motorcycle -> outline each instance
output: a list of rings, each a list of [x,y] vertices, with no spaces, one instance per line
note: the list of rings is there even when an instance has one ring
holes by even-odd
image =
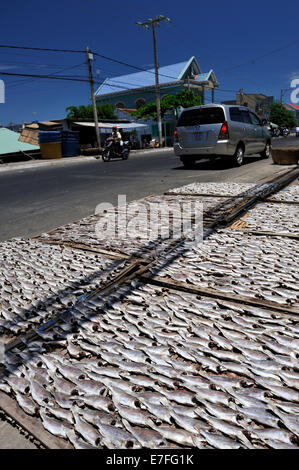
[[[120,143],[115,141],[112,137],[110,137],[106,139],[104,149],[102,153],[102,158],[104,162],[108,162],[112,158],[122,158],[123,160],[127,160],[129,156],[130,150],[130,142],[128,141],[123,142],[123,145],[120,145]]]

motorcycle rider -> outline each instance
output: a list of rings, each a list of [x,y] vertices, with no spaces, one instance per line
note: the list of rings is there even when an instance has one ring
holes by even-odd
[[[122,150],[123,143],[122,139],[122,136],[117,126],[113,126],[112,131],[111,138],[113,139],[112,141],[115,145],[116,150],[119,154]]]

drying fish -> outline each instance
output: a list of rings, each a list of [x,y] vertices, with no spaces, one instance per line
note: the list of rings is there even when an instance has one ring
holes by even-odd
[[[46,404],[50,406],[54,406],[54,400],[52,395],[47,391],[37,382],[33,380],[30,380],[30,390],[32,397],[40,406],[44,406]]]
[[[111,399],[104,397],[96,395],[88,395],[90,396],[86,396],[80,397],[80,401],[96,409],[102,410],[105,411],[114,411],[115,407]]]
[[[205,422],[198,418],[198,416],[195,418],[191,418],[187,416],[177,413],[173,410],[172,409],[171,414],[171,415],[174,420],[177,424],[179,426],[187,431],[192,433],[195,434],[200,432],[200,430],[205,429],[210,429],[210,426],[205,423]]]
[[[140,406],[140,403],[136,396],[132,395],[129,394],[115,386],[111,387],[111,385],[108,385],[109,388],[111,392],[114,403],[120,404],[122,405],[131,407],[136,408]]]
[[[244,434],[242,428],[233,424],[227,422],[218,418],[213,417],[203,412],[202,414],[201,412],[201,417],[207,421],[210,425],[211,428],[211,426],[218,431],[222,432],[226,435],[234,438],[239,440],[240,441],[248,448],[252,448],[252,446],[250,442]]]
[[[26,413],[32,416],[36,416],[39,409],[39,408],[30,397],[17,392],[15,393],[16,399],[19,405],[25,412]]]
[[[179,382],[176,380],[171,379],[163,375],[150,374],[150,377],[154,379],[155,381],[155,385],[154,389],[161,389],[159,388],[165,385],[170,389],[174,391]]]
[[[115,425],[117,424],[117,420],[115,415],[114,414],[103,411],[97,410],[93,410],[86,408],[82,409],[77,406],[72,407],[72,412],[77,414],[78,415],[82,416],[85,421],[95,426],[97,426],[97,422],[99,421],[104,424]]]
[[[132,434],[124,430],[111,426],[99,423],[98,424],[99,429],[103,437],[102,438],[103,443],[110,449],[120,448],[124,449],[125,448],[129,449],[132,448],[141,448],[140,444]]]
[[[71,409],[74,403],[75,397],[63,392],[54,391],[52,392],[56,403],[62,408],[67,409]]]
[[[287,387],[280,386],[282,387],[272,385],[269,388],[266,384],[266,386],[270,391],[273,395],[284,398],[286,400],[297,403],[299,402],[299,392],[298,392]]]
[[[185,430],[179,429],[180,428],[171,427],[163,425],[159,426],[152,424],[152,428],[159,433],[166,439],[173,442],[178,443],[182,445],[189,446],[194,446],[192,437],[195,435]]]
[[[87,395],[100,395],[104,392],[106,388],[104,384],[100,382],[97,382],[93,380],[79,380],[73,379],[73,380],[76,385],[76,389],[80,392],[82,392]]]
[[[167,442],[163,438],[159,432],[151,429],[146,428],[134,427],[125,419],[122,420],[127,430],[141,443],[142,447],[154,449],[167,445]]]
[[[240,408],[238,409],[240,413],[241,413],[246,417],[250,418],[250,419],[255,421],[260,424],[272,427],[276,426],[277,427],[279,423],[279,417],[275,416],[270,412],[266,409],[261,407],[251,407],[245,406],[247,407]]]
[[[202,400],[207,401],[218,404],[223,405],[229,406],[229,398],[226,393],[220,391],[203,389],[198,388],[196,392],[196,399],[200,404]]]
[[[74,414],[75,422],[75,429],[87,442],[93,446],[97,447],[102,441],[102,437],[96,430],[93,426],[85,421],[79,416],[76,414]]]
[[[191,405],[193,406],[195,402],[194,400],[195,396],[195,393],[193,393],[183,390],[168,391],[163,389],[160,389],[160,393],[168,398],[168,400],[173,400],[180,404],[185,405]]]
[[[134,425],[145,426],[145,425],[150,427],[152,421],[156,422],[157,418],[154,416],[152,416],[148,413],[140,409],[132,408],[124,406],[120,404],[117,405],[117,410],[121,417]]]
[[[24,378],[11,375],[7,378],[7,382],[8,384],[13,390],[21,393],[24,394],[28,393],[30,389],[30,382]]]
[[[152,392],[141,392],[139,393],[138,394],[138,399],[143,403],[148,403],[156,405],[166,405],[169,403],[168,402],[167,398],[162,396],[160,393]]]
[[[96,449],[101,447],[99,445],[97,446],[89,444],[85,441],[77,437],[76,433],[72,430],[68,430],[70,431],[67,431],[67,436],[69,440],[76,450],[77,449],[82,449],[80,450],[87,449]]]
[[[298,442],[297,442],[299,445],[299,420],[298,416],[294,416],[284,412],[269,404],[269,406],[273,411],[281,420],[284,424],[286,428],[287,428],[298,437]]]
[[[63,438],[67,438],[67,432],[71,430],[72,429],[70,425],[66,422],[58,419],[49,417],[44,410],[40,410],[40,415],[44,426],[46,430],[47,430],[52,434],[59,437]]]
[[[127,377],[131,383],[140,387],[145,387],[150,388],[150,387],[154,389],[156,388],[157,384],[156,380],[152,379],[152,378],[141,375],[129,375]]]
[[[242,414],[238,413],[234,410],[230,408],[219,405],[205,401],[201,401],[201,405],[205,407],[209,413],[217,418],[218,418],[225,421],[231,422],[238,425],[240,420],[242,420]],[[199,407],[195,409],[195,411],[198,415],[200,417],[203,411],[202,408]]]
[[[250,436],[258,439],[262,439],[266,441],[269,440],[279,441],[286,444],[299,444],[299,438],[295,435],[289,432],[282,429],[273,428],[257,429],[252,427],[248,427],[247,432]]]
[[[207,431],[202,430],[201,433],[202,435],[211,446],[218,449],[238,449],[243,448],[245,447],[241,444],[240,444],[235,440],[230,439],[229,437],[225,437],[221,435],[217,434],[214,434]]]
[[[74,395],[78,393],[78,388],[74,383],[67,380],[58,376],[57,374],[53,374],[52,377],[53,377],[54,385],[56,389],[62,391],[62,392],[67,394]]]
[[[81,370],[69,365],[65,365],[60,363],[61,364],[57,364],[57,368],[58,372],[62,374],[65,378],[71,381],[78,380],[82,379],[81,380],[85,379],[85,374],[82,373]]]
[[[158,419],[170,424],[174,423],[173,422],[173,419],[171,415],[171,410],[170,406],[165,406],[165,404],[155,404],[150,402],[150,401],[140,398],[140,400],[149,412]]]
[[[72,425],[74,422],[73,416],[71,411],[66,409],[55,406],[56,407],[51,407],[45,406],[45,409],[47,413],[52,415],[59,419],[61,419],[67,422]]]

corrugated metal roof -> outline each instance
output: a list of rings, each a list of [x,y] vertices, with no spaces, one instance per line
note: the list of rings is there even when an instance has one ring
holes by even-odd
[[[6,128],[0,128],[0,155],[22,151],[26,152],[27,151],[38,150],[39,146],[32,145],[27,143],[20,142],[18,141],[20,134],[16,132],[10,130]]]
[[[99,128],[108,129],[112,129],[113,127],[117,127],[123,129],[128,129],[141,128],[148,127],[148,125],[134,122],[132,123],[117,123],[119,124],[113,123],[103,123],[99,122],[98,125]],[[95,123],[93,122],[75,122],[74,124],[87,127],[95,127]]]
[[[208,81],[212,72],[212,70],[206,73],[198,74],[195,79],[198,81]]]
[[[155,69],[150,69],[149,71],[139,72],[106,79],[96,92],[97,96],[115,92],[123,91],[125,90],[155,85]],[[161,67],[159,67],[159,83],[161,84],[182,79],[184,74],[191,63],[194,61],[200,73],[200,70],[195,57],[191,57],[188,61],[181,62],[179,63]]]

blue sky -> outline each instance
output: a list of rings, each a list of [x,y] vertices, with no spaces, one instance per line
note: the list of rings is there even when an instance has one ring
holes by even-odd
[[[203,72],[213,68],[220,86],[215,95],[216,101],[234,98],[235,93],[226,90],[238,90],[243,87],[245,93],[256,92],[272,95],[279,99],[281,89],[288,89],[292,78],[299,78],[299,57],[298,8],[293,1],[278,5],[274,2],[252,0],[248,2],[215,0],[211,2],[172,0],[153,0],[149,2],[133,0],[112,0],[105,2],[98,0],[53,0],[49,2],[16,0],[12,2],[2,2],[0,14],[0,44],[63,49],[84,50],[86,46],[102,55],[144,68],[153,68],[153,50],[151,33],[136,25],[136,21],[142,21],[160,14],[170,17],[171,23],[162,22],[157,34],[159,62],[161,66],[184,61],[195,55]],[[19,123],[25,121],[64,118],[66,107],[70,105],[88,104],[90,99],[89,84],[84,82],[73,82],[17,77],[5,77],[0,75],[0,79],[4,80],[6,89],[6,102],[0,105],[0,124],[5,125],[11,122]],[[61,74],[88,78],[84,53],[72,53],[38,52],[0,48],[0,72],[31,74],[52,74],[65,69]],[[107,77],[131,73],[133,69],[97,57],[93,65],[94,75],[99,82]],[[288,103],[290,91],[284,91],[284,101]]]

